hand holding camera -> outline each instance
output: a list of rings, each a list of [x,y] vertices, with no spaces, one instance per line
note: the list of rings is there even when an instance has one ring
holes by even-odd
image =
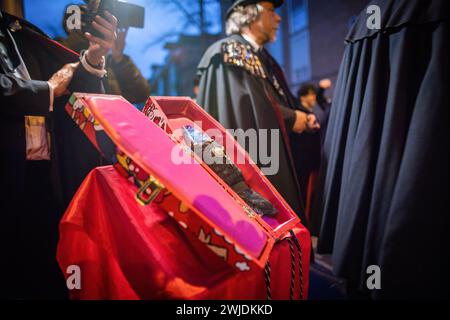
[[[123,53],[125,46],[125,40],[128,30],[128,28],[118,28],[117,31],[117,39],[112,49],[112,59],[117,63],[119,63],[123,58]]]
[[[97,15],[92,23],[92,27],[99,33],[100,37],[95,36],[88,32],[84,32],[86,37],[89,41],[89,47],[87,55],[87,62],[93,66],[100,66],[104,61],[104,57],[113,47],[117,38],[116,30],[118,22],[116,17],[107,11],[105,11],[105,18]]]

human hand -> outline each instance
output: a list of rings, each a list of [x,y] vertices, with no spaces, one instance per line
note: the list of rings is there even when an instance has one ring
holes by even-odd
[[[62,68],[52,75],[52,76],[48,81],[49,86],[53,88],[54,97],[59,97],[63,95],[68,93],[67,89],[73,77],[74,72],[78,66],[79,62],[75,63],[67,64],[62,67]]]
[[[296,117],[293,128],[292,130],[296,133],[300,133],[304,132],[307,128],[307,122],[308,120],[307,115],[305,112],[299,111],[295,111],[296,115]]]
[[[319,87],[325,90],[331,88],[332,84],[331,80],[329,79],[322,79],[319,83]]]
[[[121,61],[123,57],[123,53],[125,46],[125,40],[128,30],[128,28],[117,29],[117,38],[112,49],[112,58],[115,62],[119,62]]]
[[[89,46],[87,54],[87,59],[90,64],[94,66],[100,65],[104,60],[105,55],[112,49],[117,38],[116,30],[117,28],[117,18],[107,11],[105,12],[106,19],[100,16],[96,16],[94,21],[92,23],[92,27],[102,34],[102,38],[96,37],[86,31],[85,36],[89,41]]]
[[[310,133],[313,133],[318,131],[319,129],[320,131],[320,125],[317,120],[316,116],[314,114],[310,114],[308,115],[307,116],[307,127],[306,131]]]

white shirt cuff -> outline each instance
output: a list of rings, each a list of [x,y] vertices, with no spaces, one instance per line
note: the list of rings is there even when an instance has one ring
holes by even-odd
[[[81,63],[85,70],[90,73],[101,78],[102,78],[106,75],[107,71],[105,69],[105,61],[103,58],[102,64],[102,68],[100,69],[95,68],[88,64],[86,57],[88,52],[87,50],[85,51],[84,51],[81,57]]]
[[[54,89],[53,85],[50,84],[50,82],[47,82],[49,87],[49,111],[52,112],[53,112],[54,98]]]

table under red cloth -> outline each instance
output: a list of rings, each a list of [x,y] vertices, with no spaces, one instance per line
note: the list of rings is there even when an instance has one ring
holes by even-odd
[[[174,220],[155,205],[142,206],[135,200],[135,190],[127,180],[118,174],[112,166],[94,169],[85,180],[72,201],[60,224],[60,237],[57,254],[57,258],[62,271],[68,277],[67,268],[72,265],[79,265],[81,273],[81,289],[70,290],[71,299],[266,299],[266,287],[263,269],[239,272],[232,268],[199,241],[183,231]],[[281,241],[275,245],[270,257],[271,271],[271,291],[273,299],[289,299],[291,282],[291,252],[287,241]],[[300,225],[294,231],[302,247],[303,297],[307,297],[310,251],[311,245],[308,231]],[[299,298],[300,286],[297,255],[296,251],[296,261],[295,298]],[[189,180],[184,183],[189,188]]]

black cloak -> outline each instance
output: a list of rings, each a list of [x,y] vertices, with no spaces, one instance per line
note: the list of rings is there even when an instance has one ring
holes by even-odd
[[[326,137],[317,193],[319,196],[314,217],[323,214],[318,249],[319,253],[332,253],[335,274],[347,279],[350,290],[377,298],[402,298],[449,297],[449,250],[446,235],[450,229],[448,197],[449,181],[448,127],[449,62],[448,1],[379,0],[371,3],[381,8],[381,30],[369,30],[366,23],[369,13],[362,13],[347,37],[347,44],[338,78]],[[368,291],[366,283],[368,278],[367,269],[369,265],[378,265],[381,271],[381,290]]]
[[[300,106],[296,106],[295,99],[289,90],[280,67],[265,49],[255,51],[241,35],[233,35],[215,43],[207,50],[198,66],[198,71],[200,78],[199,91],[197,102],[201,106],[227,129],[254,129],[281,130],[277,142],[279,149],[279,171],[275,174],[267,177],[297,214],[301,215],[304,207],[296,172],[294,154],[291,150],[291,143],[295,144],[298,135],[291,132],[295,119],[295,109],[305,111]],[[237,50],[238,61],[225,61],[228,48],[230,52]],[[243,56],[249,57],[249,65],[245,59],[241,61],[239,59],[242,55],[240,50],[244,51]],[[260,168],[265,166],[258,159],[253,159]],[[248,143],[244,148],[249,151]],[[273,153],[268,145],[269,154]],[[259,69],[260,63],[263,70]]]
[[[104,163],[102,157],[66,112],[64,107],[69,95],[54,99],[54,112],[49,112],[49,98],[47,80],[66,63],[78,62],[78,56],[47,38],[39,29],[26,21],[0,11],[0,104],[1,108],[0,127],[0,140],[2,152],[0,163],[0,211],[2,215],[0,234],[0,250],[2,255],[1,272],[3,276],[1,296],[9,299],[52,298],[63,298],[66,293],[65,282],[55,258],[58,235],[58,225],[62,215],[85,176],[95,167]],[[46,116],[46,124],[51,137],[51,161],[26,161],[26,147],[24,115]],[[79,67],[74,73],[69,89],[70,92],[103,92],[101,79]],[[14,76],[13,71],[20,64],[18,50],[33,81],[24,81]]]

